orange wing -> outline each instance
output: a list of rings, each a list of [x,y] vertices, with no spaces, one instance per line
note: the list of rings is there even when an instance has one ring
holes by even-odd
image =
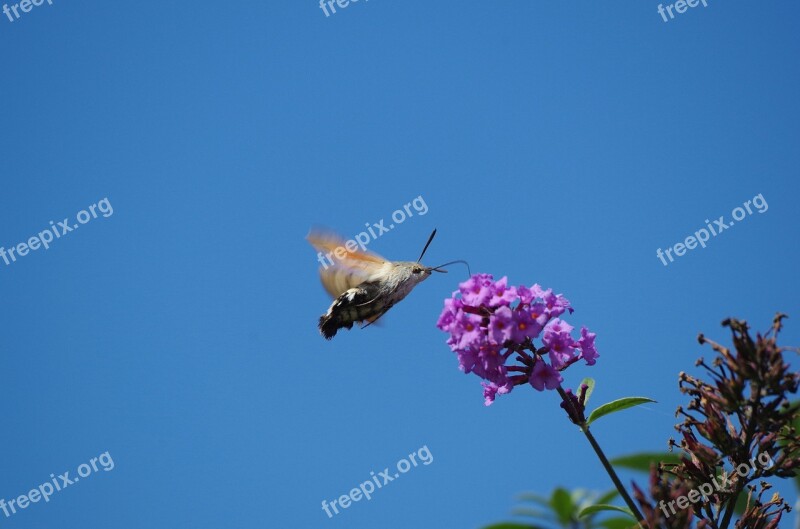
[[[391,263],[379,255],[370,252],[355,250],[351,251],[345,245],[345,241],[333,232],[322,230],[315,230],[308,234],[307,239],[313,247],[323,254],[323,260],[328,266],[324,266],[319,270],[322,283],[327,292],[334,298],[365,281],[379,277]]]

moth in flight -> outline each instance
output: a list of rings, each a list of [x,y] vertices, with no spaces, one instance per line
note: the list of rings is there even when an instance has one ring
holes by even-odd
[[[312,231],[307,238],[311,245],[321,253],[330,256],[333,265],[320,268],[320,275],[323,286],[334,299],[327,312],[320,317],[318,327],[323,337],[329,340],[342,328],[351,329],[354,323],[358,323],[362,328],[372,324],[396,304],[406,297],[416,285],[428,278],[434,272],[446,273],[441,268],[460,261],[454,261],[435,267],[425,267],[420,262],[436,233],[434,228],[417,262],[390,261],[374,253],[356,249],[352,251],[345,247],[345,243],[340,237],[330,232]],[[345,257],[338,258],[343,252]]]

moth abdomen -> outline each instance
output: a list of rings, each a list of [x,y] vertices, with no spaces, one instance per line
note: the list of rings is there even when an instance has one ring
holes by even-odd
[[[319,324],[319,330],[326,339],[331,339],[340,328],[351,329],[354,322],[376,319],[392,306],[386,304],[384,299],[380,295],[380,286],[376,283],[363,283],[357,287],[349,289],[334,300],[326,314],[320,317]]]

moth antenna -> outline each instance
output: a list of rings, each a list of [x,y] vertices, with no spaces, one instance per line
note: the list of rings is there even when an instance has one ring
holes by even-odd
[[[417,262],[419,263],[421,260],[432,241],[437,231],[438,230],[434,229],[425,245],[421,254],[420,257]]]
[[[444,264],[439,266],[430,268],[431,271],[434,271],[442,273],[446,273],[446,271],[444,270],[439,270],[440,268],[451,265],[452,264],[460,263],[466,265],[468,270],[468,273],[471,277],[471,271],[469,265],[466,261],[462,260],[456,260]]]

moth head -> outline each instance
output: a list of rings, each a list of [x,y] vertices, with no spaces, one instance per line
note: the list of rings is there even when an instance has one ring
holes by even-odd
[[[421,281],[425,279],[431,275],[433,269],[425,266],[419,263],[412,263],[411,270],[412,276],[416,276],[420,278],[419,281]]]
[[[461,260],[452,261],[435,267],[427,267],[421,264],[420,262],[436,234],[437,229],[434,229],[424,247],[420,257],[416,263],[404,263],[407,265],[412,265],[411,268],[412,276],[418,277],[416,283],[418,283],[430,276],[432,272],[446,273],[446,270],[442,270],[443,267],[456,263],[461,263],[466,264],[469,272],[469,266],[465,261]]]
[[[417,262],[401,262],[403,263],[398,263],[401,274],[401,281],[408,281],[415,285],[422,282],[430,276],[433,270],[432,268],[423,265]]]

